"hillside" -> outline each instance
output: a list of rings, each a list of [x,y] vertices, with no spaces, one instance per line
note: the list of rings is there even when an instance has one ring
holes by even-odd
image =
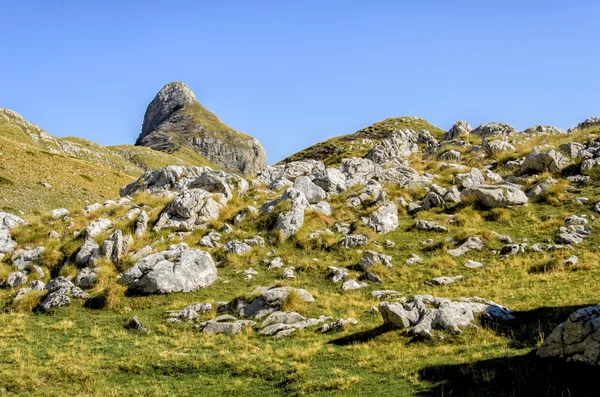
[[[60,205],[77,206],[89,201],[101,201],[118,194],[119,188],[144,172],[169,165],[196,166],[206,165],[217,167],[201,156],[191,151],[181,151],[176,156],[146,148],[127,145],[108,147],[83,139],[74,137],[56,138],[41,128],[29,122],[12,110],[0,108],[0,152],[2,152],[0,168],[0,177],[2,188],[0,208],[6,211],[30,213],[46,211]],[[51,188],[44,186],[46,182]]]
[[[141,133],[136,141],[136,145],[150,147],[157,150],[173,154],[191,151],[228,170],[245,174],[255,174],[266,166],[266,155],[263,147],[255,138],[239,132],[224,124],[220,119],[197,102],[194,93],[184,84],[180,82],[172,82],[163,87],[148,106],[145,114]]]
[[[308,159],[314,159],[322,161],[328,166],[339,165],[342,158],[359,157],[364,156],[371,147],[394,132],[401,130],[408,129],[418,132],[422,130],[427,130],[435,137],[439,139],[445,133],[439,128],[431,125],[425,119],[409,116],[389,118],[362,129],[352,134],[344,135],[325,140],[298,152],[281,161],[280,164]]]
[[[346,141],[349,158],[321,157],[340,166],[331,168],[314,158],[264,168],[255,179],[201,167],[168,166],[142,175],[106,201],[83,210],[79,204],[62,211],[16,217],[0,212],[0,331],[0,395],[99,395],[378,396],[599,396],[600,387],[594,380],[600,373],[600,292],[593,287],[600,274],[598,252],[600,245],[600,119],[591,118],[569,131],[539,125],[521,132],[503,123],[489,123],[474,128],[460,121],[447,133],[429,127],[430,134],[398,127],[391,119],[359,133],[364,137]],[[72,179],[82,172],[95,181],[112,176],[73,168]],[[36,163],[57,157],[40,151]],[[358,152],[352,143],[364,139]],[[92,164],[68,158],[74,164]]]

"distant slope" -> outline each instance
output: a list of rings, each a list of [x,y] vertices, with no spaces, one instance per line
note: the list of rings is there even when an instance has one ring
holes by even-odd
[[[198,166],[206,165],[218,168],[203,157],[190,150],[181,151],[175,156],[148,148],[129,145],[106,147],[91,141],[75,137],[56,138],[38,126],[29,122],[12,110],[0,108],[0,191],[0,210],[30,212],[43,211],[65,205],[81,206],[87,201],[99,201],[118,197],[120,188],[145,171],[163,167],[167,165]],[[51,188],[45,187],[45,183],[51,185]]]
[[[364,156],[373,145],[389,135],[393,132],[402,129],[410,129],[418,132],[424,129],[428,130],[433,136],[439,139],[445,132],[437,127],[430,124],[425,119],[416,117],[405,116],[396,118],[388,118],[351,134],[335,137],[318,143],[300,151],[284,159],[280,163],[309,159],[315,159],[323,161],[327,165],[336,165],[340,163],[342,158],[359,157]]]

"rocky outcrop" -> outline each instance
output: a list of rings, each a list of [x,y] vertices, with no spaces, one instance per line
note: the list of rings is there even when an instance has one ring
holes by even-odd
[[[147,107],[141,133],[136,142],[137,146],[146,146],[158,150],[172,153],[186,147],[205,157],[210,161],[229,170],[246,174],[255,174],[266,166],[266,155],[263,147],[256,139],[238,132],[222,123],[218,118],[203,107],[196,101],[194,93],[184,84],[179,82],[174,82],[166,85],[162,88]]]
[[[196,249],[189,249],[184,243],[176,246],[171,246],[165,251],[147,256],[136,263],[119,277],[118,282],[127,286],[129,291],[145,294],[159,294],[177,292],[191,292],[210,285],[217,279],[217,270],[210,254]]]
[[[380,302],[379,309],[385,324],[402,329],[407,328],[410,335],[431,338],[433,329],[444,330],[451,330],[460,334],[461,328],[471,325],[475,319],[475,314],[478,313],[490,319],[497,320],[514,320],[510,310],[493,302],[487,302],[480,298],[473,298],[458,300],[453,300],[439,297],[435,298],[430,295],[417,295],[409,298],[405,303],[395,302]]]
[[[596,366],[600,364],[600,305],[595,305],[580,309],[571,314],[566,321],[558,325],[544,341],[542,345],[537,352],[537,356],[544,358],[549,357],[558,357],[566,360],[570,362],[580,362]]]

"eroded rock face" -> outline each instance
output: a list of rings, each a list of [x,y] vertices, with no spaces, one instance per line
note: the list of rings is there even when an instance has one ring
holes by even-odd
[[[571,362],[580,362],[592,365],[600,365],[600,305],[595,305],[580,309],[570,315],[566,321],[557,326],[549,336],[544,341],[542,345],[537,352],[538,357],[559,357]]]
[[[147,256],[139,261],[119,277],[118,282],[128,286],[129,291],[145,294],[154,294],[178,292],[191,292],[210,285],[217,279],[217,270],[210,254],[196,249],[189,249],[184,243],[177,246],[172,246],[165,251]]]
[[[218,118],[203,107],[197,102],[194,94],[184,83],[174,82],[166,85],[160,90],[148,106],[145,114],[141,133],[137,140],[136,145],[151,147],[156,150],[167,151],[176,151],[184,147],[190,148],[205,157],[212,162],[230,170],[247,174],[255,174],[266,166],[266,155],[263,147],[256,139],[240,133],[223,124]]]
[[[435,298],[430,295],[417,295],[409,298],[405,303],[395,302],[380,302],[379,311],[383,317],[384,323],[397,328],[409,328],[409,334],[428,338],[432,337],[431,330],[451,330],[460,334],[461,328],[471,325],[475,319],[475,314],[479,313],[491,319],[505,321],[514,319],[510,310],[493,302],[487,302],[480,298],[474,298],[455,300],[444,298]]]

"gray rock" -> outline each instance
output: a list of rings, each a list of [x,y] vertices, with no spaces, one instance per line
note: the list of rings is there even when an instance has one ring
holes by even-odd
[[[274,230],[280,232],[284,238],[288,238],[297,233],[304,223],[304,212],[310,204],[302,192],[294,188],[289,188],[283,193],[281,200],[290,200],[292,209],[284,213],[279,213]]]
[[[537,352],[537,356],[544,358],[551,357],[558,357],[564,359],[569,362],[578,362],[596,366],[600,364],[600,342],[598,336],[600,333],[600,305],[595,305],[580,309],[571,314],[566,321],[558,325],[544,341],[542,345]]]
[[[551,178],[544,178],[534,185],[527,193],[527,197],[530,198],[536,198],[540,197],[547,191],[549,187],[553,185],[557,182],[555,179]]]
[[[505,321],[514,320],[510,310],[493,302],[486,302],[480,298],[472,298],[453,301],[446,298],[435,298],[430,295],[417,295],[409,298],[404,304],[396,302],[380,302],[379,309],[385,324],[401,329],[408,328],[410,335],[430,338],[432,330],[452,330],[458,333],[462,332],[460,328],[471,325],[475,318],[474,314],[479,313],[488,318]]]
[[[355,280],[351,279],[348,279],[342,283],[342,290],[346,291],[350,290],[354,290],[363,288],[367,286],[368,285],[364,282],[359,282]]]
[[[327,216],[331,216],[332,212],[331,207],[329,203],[325,201],[321,201],[321,202],[314,204],[310,205],[310,209],[312,210],[320,213]]]
[[[461,157],[461,153],[455,150],[449,150],[440,155],[439,158],[442,161],[459,161]]]
[[[323,324],[320,329],[321,333],[338,332],[342,331],[350,325],[354,326],[358,325],[358,321],[353,318],[349,318],[345,319],[340,319],[334,322],[330,323]]]
[[[565,220],[565,223],[569,225],[584,225],[588,224],[588,220],[585,218],[575,215],[570,215],[572,216],[568,216]]]
[[[127,328],[131,329],[140,333],[149,334],[150,332],[139,320],[136,315],[130,319],[130,320],[127,325]]]
[[[294,324],[307,319],[298,313],[294,312],[285,312],[277,311],[272,313],[261,323],[261,329],[274,324]]]
[[[94,266],[96,260],[100,254],[100,247],[93,238],[87,237],[77,254],[75,260],[76,264],[86,266]]]
[[[265,247],[265,239],[261,236],[257,235],[250,239],[244,239],[244,243],[250,246],[255,246],[263,248]]]
[[[599,125],[600,125],[600,117],[595,116],[587,119],[584,121],[580,123],[575,127],[568,130],[569,134],[570,133],[578,131],[592,127]]]
[[[343,248],[355,248],[359,246],[368,244],[368,239],[365,235],[355,234],[351,234],[344,237],[340,240],[339,245]]]
[[[180,292],[191,292],[204,287],[210,286],[217,278],[217,270],[210,254],[196,249],[192,249],[182,246],[145,257],[136,263],[119,277],[118,282],[127,286],[130,291],[145,294],[150,294]]]
[[[585,239],[591,235],[590,229],[583,225],[571,225],[567,227],[561,227],[559,230],[559,234],[556,239],[557,243],[562,244],[581,244]]]
[[[483,147],[486,152],[491,155],[499,153],[508,152],[512,152],[516,150],[514,146],[509,143],[505,140],[495,140],[493,141],[489,141],[484,144]]]
[[[467,260],[464,265],[465,267],[473,269],[482,267],[484,266],[482,263],[471,260]]]
[[[470,130],[470,134],[478,135],[484,138],[495,136],[504,136],[515,135],[517,132],[517,130],[510,126],[505,124],[493,122],[492,123],[484,124],[479,125],[479,126],[471,131]]]
[[[413,253],[405,262],[406,265],[413,265],[417,263],[423,262],[423,259],[417,255]]]
[[[359,264],[361,268],[365,271],[379,264],[384,265],[391,268],[392,266],[392,257],[384,254],[369,250],[365,250],[360,260]]]
[[[113,223],[107,218],[100,218],[90,223],[84,230],[82,234],[86,237],[94,238],[107,230]]]
[[[53,219],[57,219],[62,218],[68,215],[69,215],[69,210],[65,208],[59,208],[50,211],[49,214]]]
[[[336,283],[347,280],[349,278],[349,274],[346,269],[336,267],[332,266],[329,266],[330,273],[328,277],[335,283]]]
[[[381,167],[369,159],[355,158],[348,159],[343,159],[341,169],[342,173],[346,176],[346,186],[349,187],[357,184],[361,184],[365,185],[371,179],[378,175],[381,171]]]
[[[40,262],[44,247],[39,246],[32,250],[22,252],[13,262],[12,265],[16,270],[21,271],[25,270],[31,266]]]
[[[295,277],[294,269],[292,268],[285,268],[284,270],[283,268],[282,277],[284,279],[294,279]]]
[[[17,226],[22,225],[26,223],[24,220],[19,217],[9,213],[4,212],[0,212],[0,229],[11,229]]]
[[[534,148],[526,157],[521,167],[521,172],[550,172],[555,173],[560,171],[565,168],[570,164],[570,160],[561,154],[561,153],[554,150],[550,150],[545,152],[539,152],[537,148]]]
[[[95,284],[97,280],[99,268],[84,268],[80,270],[75,278],[74,283],[77,286],[83,289],[88,289],[92,288]]]
[[[457,174],[454,179],[454,183],[459,185],[465,188],[469,188],[476,187],[482,185],[486,183],[485,178],[481,172],[478,168],[472,168],[470,172],[462,174]]]
[[[517,205],[523,205],[528,203],[528,196],[516,185],[508,184],[498,184],[496,185],[482,185],[475,187],[467,188],[461,193],[462,199],[473,199],[482,205],[489,208],[506,207]]]
[[[444,141],[450,141],[458,138],[462,135],[466,135],[471,132],[472,128],[468,122],[464,121],[457,121],[450,130],[445,133],[442,139]]]
[[[331,193],[339,193],[344,191],[347,189],[346,184],[346,177],[339,169],[335,168],[328,168],[324,170],[318,170],[313,173],[313,183],[320,187],[325,191]]]
[[[418,151],[417,140],[418,142],[418,136],[414,131],[408,130],[404,130],[392,133],[389,137],[382,140],[373,147],[369,151],[365,157],[375,163],[382,163],[388,160],[396,158],[406,158]]]
[[[17,286],[26,284],[28,280],[28,279],[27,275],[19,271],[15,272],[9,273],[4,284],[6,288],[12,288]]]
[[[445,207],[445,201],[442,195],[439,195],[438,193],[430,191],[425,197],[423,201],[422,208],[423,210],[427,210],[432,208],[436,208],[440,207],[441,208]]]
[[[225,244],[223,248],[226,252],[231,253],[238,255],[239,255],[243,254],[252,250],[252,247],[246,243],[235,240],[232,240]]]
[[[389,202],[379,207],[371,216],[369,222],[369,226],[379,233],[384,234],[388,233],[395,230],[399,226],[398,212],[398,208],[393,202]]]
[[[419,230],[427,231],[444,232],[448,232],[448,228],[438,224],[438,223],[432,221],[422,220],[417,220],[415,223],[415,228]]]
[[[451,284],[458,280],[464,279],[464,275],[458,275],[454,277],[443,276],[431,279],[429,283],[433,285],[443,286]]]
[[[320,187],[314,183],[312,181],[309,176],[301,176],[297,177],[293,187],[303,193],[310,204],[315,204],[326,199],[327,195],[325,191]]]
[[[135,230],[134,232],[136,237],[139,238],[144,234],[147,228],[149,220],[149,215],[145,212],[147,211],[142,210],[138,216],[135,226]]]
[[[220,210],[223,204],[218,199],[219,194],[214,195],[202,189],[188,189],[169,203],[163,211],[154,227],[154,230],[169,229],[183,231],[190,231],[198,228],[213,220],[219,219],[220,214]]]
[[[456,257],[464,255],[467,252],[471,250],[480,250],[484,247],[484,243],[477,237],[469,237],[462,245],[455,249],[449,250],[447,252],[448,254]]]

